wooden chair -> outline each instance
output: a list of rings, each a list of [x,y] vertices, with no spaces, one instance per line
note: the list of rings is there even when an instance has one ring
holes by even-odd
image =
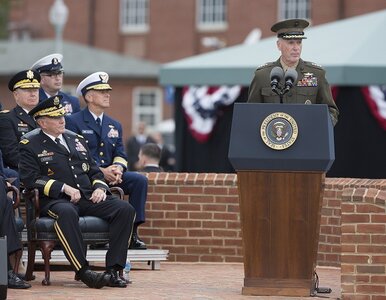
[[[25,201],[26,205],[26,215],[28,247],[28,259],[26,275],[26,280],[30,280],[33,278],[33,274],[35,263],[35,254],[37,247],[41,250],[44,264],[45,277],[42,282],[42,285],[50,285],[50,264],[51,254],[55,246],[59,241],[59,240],[54,229],[54,219],[47,217],[40,217],[39,194],[38,189],[32,190],[24,190],[22,193],[22,197]],[[102,242],[108,242],[109,238],[109,226],[107,222],[100,218],[92,216],[79,217],[79,223],[84,241],[86,244]],[[123,200],[124,198],[124,194],[122,189],[118,187],[111,188],[111,192]]]

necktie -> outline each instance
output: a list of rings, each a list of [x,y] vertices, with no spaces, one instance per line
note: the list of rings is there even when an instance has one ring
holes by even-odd
[[[96,119],[97,120],[95,120],[99,131],[98,132],[99,135],[101,135],[101,120],[98,116]]]
[[[55,138],[55,142],[57,143],[60,148],[68,153],[69,152],[65,146],[64,146],[59,138]]]

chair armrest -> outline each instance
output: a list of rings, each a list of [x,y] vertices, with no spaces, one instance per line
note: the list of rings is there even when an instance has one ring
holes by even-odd
[[[12,192],[13,196],[12,197],[13,205],[13,209],[15,209],[19,207],[20,203],[20,193],[18,188],[12,185],[11,186],[7,186],[7,192]]]
[[[124,199],[124,193],[122,189],[122,188],[114,186],[115,187],[111,187],[110,190],[112,194],[117,196],[121,199]]]
[[[24,189],[21,194],[21,195],[25,202],[26,207],[27,221],[27,225],[34,219],[39,218],[40,212],[39,193],[38,189],[34,188],[36,189]]]

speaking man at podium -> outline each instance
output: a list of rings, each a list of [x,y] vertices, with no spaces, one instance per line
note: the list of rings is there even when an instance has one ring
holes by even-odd
[[[309,25],[308,21],[301,19],[289,19],[276,23],[270,29],[278,35],[277,47],[281,53],[280,57],[277,61],[264,64],[258,67],[249,88],[248,103],[292,103],[315,104],[327,104],[329,108],[329,112],[334,125],[337,124],[339,111],[332,97],[330,86],[326,79],[324,69],[315,63],[304,61],[300,58],[302,50],[302,40],[306,38],[304,35],[304,29]]]

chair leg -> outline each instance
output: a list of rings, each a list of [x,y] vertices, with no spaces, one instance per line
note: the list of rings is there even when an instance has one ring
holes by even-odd
[[[50,264],[51,254],[55,245],[55,242],[53,241],[41,241],[40,244],[42,254],[44,262],[45,277],[42,282],[42,285],[49,285],[51,284],[50,279]]]
[[[14,261],[14,265],[13,269],[16,274],[20,273],[19,272],[19,267],[22,256],[22,252],[23,252],[21,248],[20,250],[19,250],[15,252]]]
[[[35,261],[36,243],[37,242],[31,242],[31,240],[28,244],[28,257],[27,268],[25,276],[25,278],[27,281],[31,281],[33,278],[33,274]]]

